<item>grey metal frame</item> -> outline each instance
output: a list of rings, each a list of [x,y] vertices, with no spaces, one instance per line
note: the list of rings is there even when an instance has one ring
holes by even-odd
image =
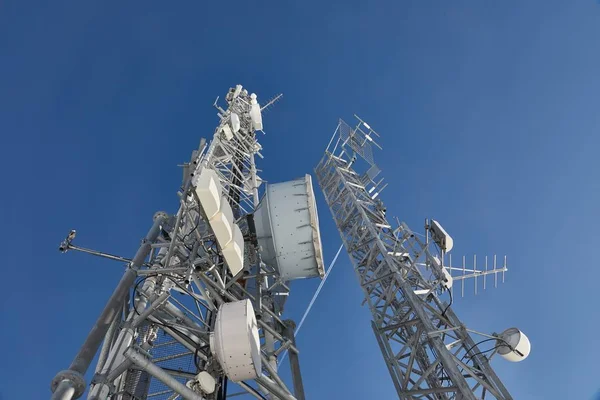
[[[443,259],[443,252],[437,260],[434,245],[428,240],[423,241],[403,223],[394,229],[386,218],[384,205],[376,196],[381,190],[381,182],[374,181],[379,171],[374,161],[370,144],[378,135],[361,121],[354,129],[341,120],[324,156],[316,168],[317,179],[331,211],[373,316],[372,327],[400,399],[513,399],[491,367],[485,354],[481,352],[462,323],[447,304],[439,299],[443,275],[439,259]],[[366,163],[366,172],[361,174],[354,169],[359,162]],[[424,277],[432,274],[432,279]]]
[[[263,374],[253,382],[244,382],[239,385],[255,398],[259,391],[277,398],[291,400],[304,398],[297,357],[290,357],[296,395],[295,398],[278,375],[276,356],[285,349],[298,353],[286,324],[280,317],[280,311],[274,307],[276,293],[290,291],[273,270],[269,269],[262,263],[246,217],[255,210],[259,200],[259,180],[254,160],[261,150],[250,118],[251,96],[244,90],[235,97],[231,88],[226,98],[228,106],[225,110],[215,104],[221,121],[210,143],[202,139],[199,149],[193,152],[190,162],[184,165],[184,178],[179,194],[179,211],[173,216],[158,212],[153,225],[133,260],[76,246],[71,243],[75,235],[73,231],[61,245],[60,251],[75,250],[127,263],[126,272],[87,339],[69,369],[58,373],[52,383],[53,399],[67,400],[80,397],[85,389],[84,376],[101,344],[99,360],[89,393],[88,399],[132,399],[132,389],[143,398],[159,399],[163,398],[218,399],[220,387],[211,395],[194,392],[183,383],[198,372],[196,367],[181,371],[160,367],[160,362],[193,357],[202,369],[212,374],[218,380],[226,377],[210,350],[209,340],[219,304],[250,298],[257,312],[263,360]],[[195,179],[204,167],[217,172],[227,197],[245,237],[245,266],[243,274],[232,276],[223,260],[222,254],[193,190]],[[240,130],[227,139],[222,129],[234,111],[240,118]],[[239,279],[253,280],[248,271],[253,271],[260,279],[256,293],[250,293]],[[168,388],[151,394],[149,389],[158,380]],[[162,358],[151,354],[157,349],[161,350]]]

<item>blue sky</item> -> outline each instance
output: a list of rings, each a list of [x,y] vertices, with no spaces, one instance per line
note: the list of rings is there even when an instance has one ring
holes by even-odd
[[[472,329],[491,333],[516,325],[533,341],[531,357],[516,365],[497,359],[493,365],[516,399],[591,399],[600,385],[596,256],[598,244],[600,92],[600,5],[595,1],[363,1],[333,2],[140,2],[3,2],[0,6],[0,126],[4,152],[0,162],[3,172],[3,294],[0,298],[4,368],[0,380],[0,398],[42,399],[49,396],[49,382],[57,371],[67,367],[122,273],[121,265],[79,254],[59,255],[57,245],[70,228],[78,229],[78,244],[128,256],[133,255],[156,210],[176,211],[181,172],[176,165],[186,160],[202,136],[210,136],[217,121],[211,101],[239,82],[265,99],[282,91],[285,98],[265,116],[263,177],[272,182],[292,179],[313,170],[340,116],[349,120],[355,112],[381,133],[384,150],[375,156],[390,185],[382,197],[389,211],[419,231],[426,216],[440,220],[455,239],[454,255],[508,255],[510,271],[504,286],[456,301],[455,310]],[[308,399],[394,398],[394,390],[370,329],[368,309],[360,306],[362,295],[347,257],[343,254],[297,339]],[[322,195],[318,193],[325,258],[331,261],[340,241]],[[298,321],[318,281],[296,282],[288,307],[289,315]]]

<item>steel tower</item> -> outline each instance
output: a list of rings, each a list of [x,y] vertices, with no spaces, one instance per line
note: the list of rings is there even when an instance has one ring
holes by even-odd
[[[232,381],[253,397],[291,400],[304,398],[298,358],[293,335],[294,322],[281,320],[284,303],[290,292],[288,283],[295,278],[323,277],[323,268],[317,214],[310,176],[279,184],[261,185],[254,159],[262,156],[257,134],[263,129],[261,112],[278,98],[261,107],[255,96],[239,85],[227,92],[225,110],[215,103],[220,121],[211,141],[201,140],[199,149],[194,151],[190,161],[183,166],[183,181],[178,193],[179,208],[176,214],[156,213],[153,224],[134,257],[129,259],[79,247],[74,244],[75,230],[60,245],[60,251],[77,250],[125,263],[125,272],[93,328],[69,368],[58,373],[52,382],[53,399],[71,399],[80,397],[86,391],[85,375],[99,349],[97,362],[87,399],[224,399],[228,396],[227,384]],[[278,375],[277,355],[288,350],[294,386],[292,394]]]
[[[452,248],[452,240],[437,221],[426,222],[426,235],[420,237],[405,224],[397,222],[395,229],[386,217],[386,209],[378,197],[385,186],[382,179],[378,180],[379,170],[373,159],[372,146],[377,146],[378,134],[357,117],[359,121],[354,129],[341,120],[316,171],[317,178],[354,268],[372,315],[372,328],[400,399],[513,399],[490,365],[488,351],[480,351],[478,344],[490,340],[496,345],[489,350],[517,361],[527,356],[529,349],[528,339],[514,328],[499,335],[483,335],[488,338],[477,344],[449,305],[440,299],[441,294],[451,288],[453,280],[469,277],[451,277],[451,269],[444,265],[445,253]],[[486,271],[472,269],[474,277],[505,272],[506,266],[488,271],[486,262]]]

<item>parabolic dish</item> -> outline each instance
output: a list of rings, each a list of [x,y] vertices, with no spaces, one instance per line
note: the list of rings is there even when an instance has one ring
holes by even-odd
[[[218,311],[214,330],[210,336],[210,344],[211,350],[219,362],[228,378],[235,382],[256,378],[261,375],[262,363],[260,352],[260,343],[257,324],[252,304],[249,299],[222,304]]]
[[[268,185],[260,204],[255,213],[255,222],[258,240],[261,247],[262,260],[267,264],[277,269],[281,277],[286,281],[303,278],[317,277],[323,277],[324,271],[321,241],[318,220],[318,216],[311,176],[307,174],[303,178],[286,182]]]
[[[513,362],[519,362],[527,358],[531,350],[531,345],[527,336],[517,328],[509,328],[500,335],[501,340],[498,341],[498,353],[507,360]]]

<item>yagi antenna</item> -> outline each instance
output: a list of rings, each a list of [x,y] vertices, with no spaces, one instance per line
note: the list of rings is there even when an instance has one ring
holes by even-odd
[[[468,329],[451,308],[453,281],[474,278],[476,291],[482,279],[486,286],[487,275],[494,274],[497,282],[498,274],[506,272],[506,262],[500,269],[495,261],[491,269],[488,261],[483,270],[475,257],[473,266],[467,269],[465,256],[462,268],[454,267],[451,260],[445,266],[445,254],[453,249],[453,239],[437,221],[426,219],[425,236],[413,231],[403,222],[394,230],[386,215],[386,207],[378,196],[381,177],[373,156],[373,145],[379,136],[364,120],[355,115],[359,122],[354,129],[340,121],[323,157],[315,169],[318,181],[358,278],[365,300],[372,314],[371,325],[399,398],[479,399],[507,400],[512,398],[489,364],[492,355],[497,354],[510,361],[522,361],[529,355],[531,348],[528,338],[518,329],[510,328],[499,334],[487,334]],[[472,334],[486,338],[476,342]],[[493,341],[490,347],[478,345]],[[355,162],[359,156],[367,163]],[[451,274],[459,269],[463,274]],[[447,295],[449,302],[441,297]]]
[[[283,95],[283,93],[280,93],[280,94],[271,99],[267,104],[261,107],[261,112],[264,111],[266,111],[269,107],[273,105],[280,100]]]
[[[359,120],[360,123],[359,123],[355,129],[355,133],[357,131],[361,132],[364,136],[366,141],[367,141],[374,145],[382,151],[382,147],[377,143],[375,141],[372,135],[374,135],[378,138],[380,138],[380,136],[376,131],[371,128],[371,126],[355,114],[354,113],[354,117]],[[362,129],[366,129],[367,132],[366,132]]]
[[[501,274],[502,279],[502,283],[504,283],[507,266],[507,259],[504,255],[503,265],[499,266],[497,260],[497,256],[493,255],[493,265],[489,263],[488,256],[485,256],[483,264],[478,267],[477,255],[473,255],[472,267],[467,267],[466,256],[462,256],[462,265],[458,266],[453,266],[451,253],[449,253],[453,246],[453,240],[444,229],[438,221],[433,220],[426,220],[425,227],[428,236],[437,246],[441,250],[442,260],[442,266],[448,275],[450,282],[461,280],[461,297],[464,297],[465,287],[465,281],[472,278],[474,282],[474,294],[478,295],[478,289],[482,281],[483,290],[487,289],[487,276],[494,274],[494,287],[497,287],[498,281],[498,274]],[[448,265],[445,265],[444,260],[445,253],[448,253]],[[450,290],[453,290],[453,286],[450,286]]]
[[[498,266],[496,254],[492,257],[493,263],[489,263],[489,257],[485,255],[483,268],[477,266],[477,255],[473,255],[473,261],[472,268],[467,268],[466,256],[462,256],[462,266],[458,267],[452,267],[452,257],[450,253],[449,258],[449,262],[450,266],[444,267],[449,271],[450,275],[454,281],[459,280],[461,281],[461,297],[464,297],[465,287],[465,280],[473,278],[474,284],[474,294],[478,295],[478,289],[482,281],[483,290],[486,290],[487,286],[487,276],[494,274],[494,287],[497,287],[498,283],[498,274],[501,274],[502,283],[504,283],[505,277],[505,273],[507,270],[507,259],[504,255],[503,266]],[[453,275],[453,271],[459,273],[459,275]]]
[[[217,96],[213,104],[213,107],[217,109],[219,112],[220,117],[222,118],[222,116],[226,113],[218,104],[218,103],[220,96]]]

